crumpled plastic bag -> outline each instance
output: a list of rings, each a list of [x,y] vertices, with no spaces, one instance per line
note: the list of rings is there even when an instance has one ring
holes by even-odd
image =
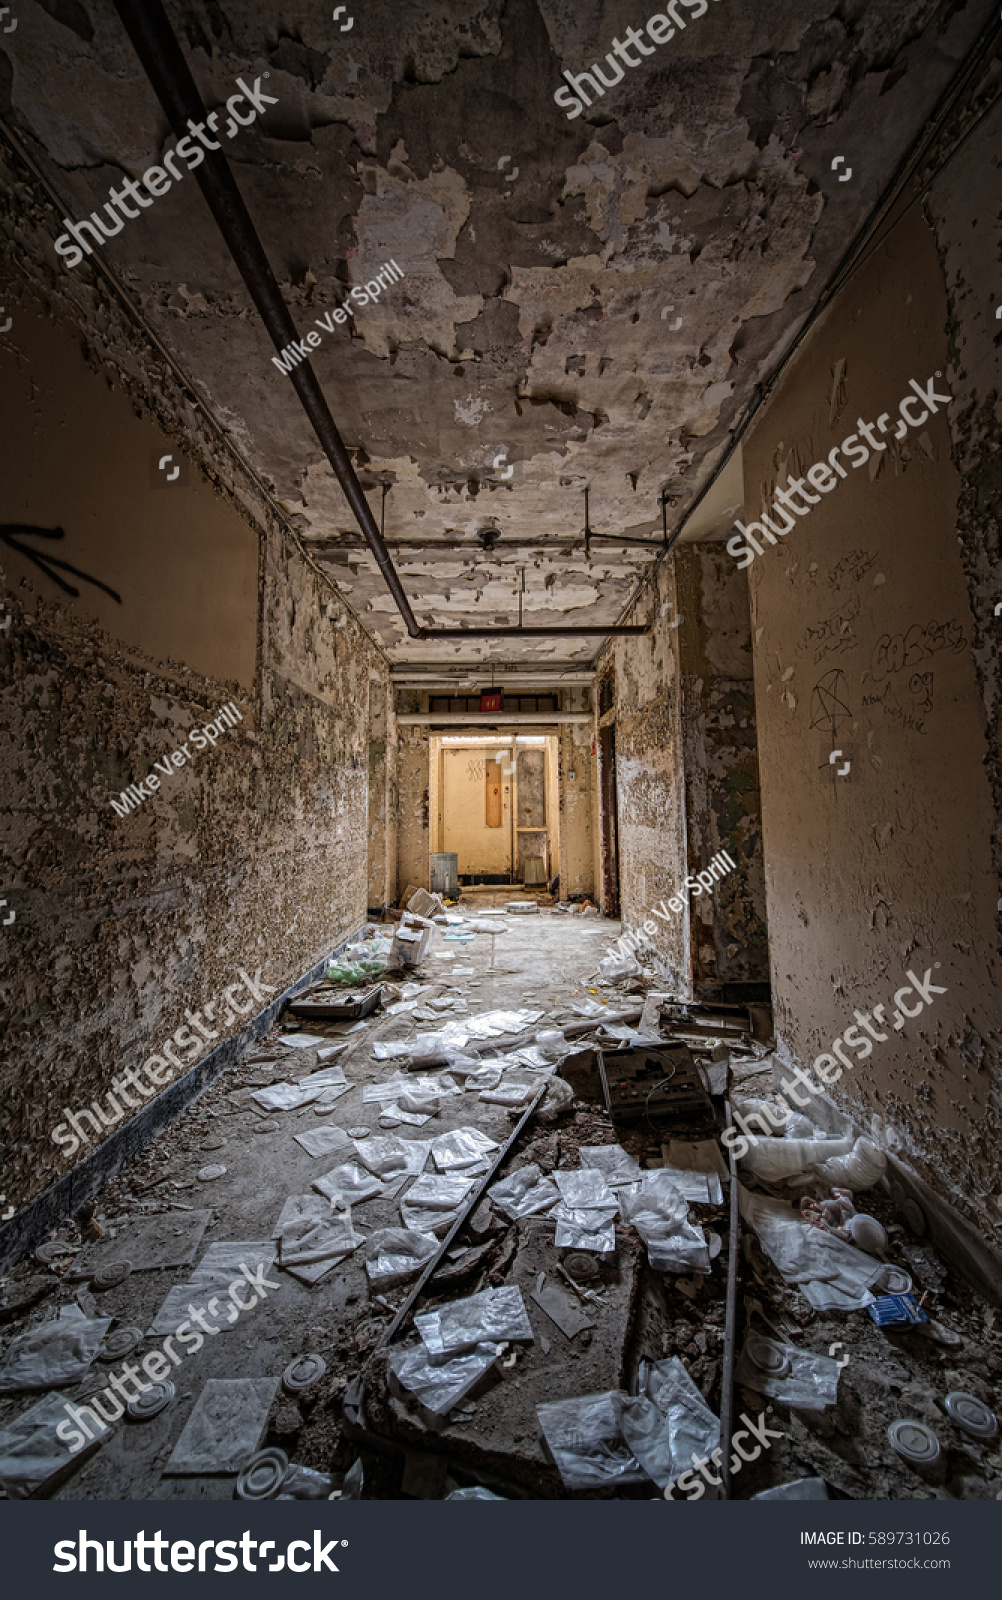
[[[607,982],[613,982],[642,977],[642,968],[634,956],[608,956],[599,962],[597,971],[600,977]]]
[[[544,1014],[541,1010],[526,1010],[517,1011],[497,1010],[466,1019],[465,1027],[469,1038],[487,1039],[509,1034],[515,1035],[525,1031],[531,1024],[539,1020]]]
[[[88,1319],[76,1306],[63,1308],[79,1314],[48,1321],[15,1338],[8,1347],[0,1364],[0,1394],[48,1389],[84,1378],[114,1318]]]
[[[356,1149],[357,1158],[369,1171],[382,1178],[390,1178],[408,1173],[419,1173],[423,1171],[432,1142],[418,1139],[402,1139],[393,1134],[384,1136],[374,1136],[358,1142]]]
[[[370,1285],[380,1289],[401,1283],[418,1274],[440,1246],[434,1236],[404,1228],[387,1228],[378,1230],[369,1235],[365,1245],[365,1266]]]
[[[384,1186],[380,1179],[353,1160],[339,1166],[312,1183],[312,1187],[328,1199],[337,1210],[344,1210],[373,1198],[383,1196]]]
[[[520,1288],[515,1285],[485,1290],[414,1317],[414,1325],[431,1355],[438,1358],[450,1356],[475,1348],[485,1342],[521,1341],[532,1342],[534,1337]]]
[[[350,1210],[334,1212],[328,1198],[315,1194],[288,1196],[273,1235],[279,1242],[281,1268],[307,1267],[322,1263],[336,1264],[363,1243],[363,1238],[352,1229]]]
[[[618,1209],[617,1200],[606,1180],[604,1173],[598,1167],[567,1170],[559,1169],[552,1174],[566,1207],[579,1210],[600,1208],[604,1210],[611,1208],[614,1215]]]
[[[621,1217],[636,1228],[647,1247],[649,1264],[656,1270],[664,1272],[710,1271],[710,1261],[707,1243],[702,1229],[688,1221],[688,1202],[671,1180],[671,1175],[662,1169],[645,1173],[641,1183],[619,1191]]]
[[[819,1411],[836,1403],[840,1368],[838,1362],[828,1357],[801,1350],[787,1342],[756,1334],[747,1336],[735,1366],[735,1380],[758,1393],[785,1403],[797,1410]],[[775,1362],[777,1371],[769,1370]],[[756,1354],[765,1359],[764,1366]]]
[[[581,1168],[598,1170],[603,1174],[610,1189],[615,1189],[634,1184],[640,1181],[644,1175],[637,1162],[618,1144],[596,1146],[581,1146],[579,1152]]]
[[[547,1085],[546,1091],[541,1101],[537,1103],[536,1115],[542,1123],[552,1123],[564,1112],[572,1107],[574,1100],[574,1092],[570,1085],[562,1078],[553,1075]]]
[[[430,1173],[418,1177],[400,1202],[400,1214],[405,1227],[413,1231],[438,1234],[445,1232],[456,1219],[474,1185],[474,1179],[462,1176],[444,1176]]]
[[[674,1357],[654,1363],[642,1360],[640,1371],[640,1395],[624,1405],[622,1420],[624,1437],[651,1478],[662,1488],[691,1468],[693,1456],[708,1458],[720,1443],[720,1424],[679,1358]]]
[[[556,1223],[555,1244],[558,1249],[580,1249],[599,1254],[608,1254],[616,1249],[615,1223],[618,1207],[611,1209],[590,1208],[586,1209],[575,1209],[561,1202],[550,1213]]]
[[[575,1491],[648,1481],[647,1476],[622,1432],[623,1407],[631,1398],[618,1390],[599,1393],[537,1405],[536,1410],[545,1439],[565,1487]]]
[[[543,1178],[538,1164],[530,1163],[493,1185],[488,1192],[491,1201],[495,1208],[512,1220],[542,1213],[551,1209],[560,1199],[559,1192],[550,1178]]]
[[[445,1415],[472,1389],[497,1359],[497,1346],[488,1342],[471,1351],[438,1362],[432,1358],[422,1341],[411,1345],[391,1347],[387,1357],[388,1370],[398,1386],[410,1393],[433,1415]]]
[[[506,1071],[496,1086],[482,1091],[478,1098],[483,1102],[513,1107],[523,1107],[541,1088],[539,1077],[530,1072]]]
[[[461,1172],[471,1168],[487,1170],[486,1158],[490,1152],[499,1149],[498,1143],[475,1127],[467,1126],[441,1135],[431,1143],[432,1157],[437,1170],[444,1173]]]

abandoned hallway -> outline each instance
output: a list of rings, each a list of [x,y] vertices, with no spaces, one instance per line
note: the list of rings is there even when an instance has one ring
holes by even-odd
[[[598,67],[632,22],[622,0],[374,1],[343,28],[326,8],[248,0],[23,0],[0,44],[0,415],[6,467],[0,479],[0,1019],[0,1495],[64,1501],[312,1499],[1000,1500],[1002,1118],[1000,721],[1002,349],[1001,17],[987,1],[681,0]]]

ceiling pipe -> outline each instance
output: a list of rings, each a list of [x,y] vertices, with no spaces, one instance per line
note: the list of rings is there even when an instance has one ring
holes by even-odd
[[[430,724],[448,726],[501,728],[510,726],[537,727],[568,723],[579,724],[592,723],[594,718],[593,711],[579,712],[518,713],[432,712],[417,713],[397,712],[394,717],[398,725],[425,725]]]
[[[428,640],[463,637],[548,637],[633,636],[648,634],[650,625],[581,625],[552,627],[542,626],[525,626],[514,624],[485,627],[424,628],[421,637]]]
[[[205,158],[193,173],[278,353],[298,337],[298,332],[223,152],[204,150]],[[188,119],[204,124],[208,113],[160,0],[115,0],[115,7],[174,132],[181,138],[188,132]],[[412,639],[425,636],[415,617],[310,362],[305,358],[290,374],[291,382],[338,480]]]

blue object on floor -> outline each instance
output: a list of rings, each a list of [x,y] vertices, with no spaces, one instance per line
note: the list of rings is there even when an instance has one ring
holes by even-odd
[[[927,1322],[928,1318],[918,1305],[913,1293],[898,1295],[886,1295],[878,1297],[867,1308],[872,1319],[879,1326],[907,1325]]]

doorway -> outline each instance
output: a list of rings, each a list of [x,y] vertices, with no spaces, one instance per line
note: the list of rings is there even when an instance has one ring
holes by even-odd
[[[516,885],[542,889],[559,868],[557,739],[556,735],[499,736],[487,741],[482,735],[431,735],[430,746],[431,850],[456,854],[460,882],[466,885]]]

